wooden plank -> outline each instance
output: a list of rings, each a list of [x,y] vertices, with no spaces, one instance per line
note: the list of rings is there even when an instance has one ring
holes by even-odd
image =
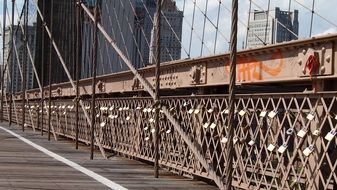
[[[94,189],[96,190],[105,189],[109,188],[82,173],[48,156],[2,130],[0,130],[0,189]],[[21,132],[18,127],[9,127],[3,124],[3,126],[47,149],[60,155],[121,185],[129,189],[192,189],[201,190],[208,189],[212,190],[217,188],[208,184],[179,176],[161,170],[159,179],[153,178],[153,167],[140,162],[116,156],[112,157],[107,160],[102,158],[97,151],[95,160],[89,160],[89,147],[81,145],[78,150],[75,150],[73,143],[67,140],[61,139],[58,141],[47,141],[46,136],[40,136],[38,132],[35,133],[28,128],[25,133]]]

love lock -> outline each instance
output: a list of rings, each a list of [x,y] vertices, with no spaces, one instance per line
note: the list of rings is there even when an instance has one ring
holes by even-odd
[[[269,150],[271,152],[274,150],[275,146],[274,144],[269,144],[267,148],[267,150]]]
[[[215,122],[214,124],[213,122],[210,126],[211,129],[214,129],[216,126]]]
[[[302,129],[297,133],[297,137],[298,136],[302,138],[306,135],[307,131],[308,130]]]
[[[109,109],[109,111],[112,111],[114,108],[113,104]]]
[[[327,134],[325,137],[326,140],[331,141],[334,137],[336,135],[336,131],[334,130],[332,130],[328,133]]]
[[[227,109],[224,110],[220,113],[224,114],[228,114],[229,112],[229,110]]]
[[[224,144],[228,142],[228,138],[224,137],[223,137],[220,142]]]
[[[240,116],[244,116],[246,113],[246,111],[245,110],[241,110],[239,113]]]
[[[170,134],[171,133],[171,129],[167,129],[169,130],[166,130],[166,134]]]
[[[249,144],[251,146],[255,145],[255,142],[256,141],[253,140],[249,141],[248,145]]]
[[[154,133],[155,131],[155,129],[153,127],[151,130],[151,133]]]
[[[261,114],[260,112],[259,117],[265,117],[267,113],[267,111],[263,110],[265,111],[261,111]]]
[[[209,113],[213,113],[214,111],[213,107],[212,109],[211,107],[210,110],[209,108],[207,112]]]
[[[282,154],[284,153],[287,148],[287,144],[284,143],[283,145],[278,148],[278,152]]]
[[[315,118],[314,113],[315,112],[310,112],[307,116],[306,118],[310,121],[311,121]]]
[[[209,123],[206,123],[202,126],[206,129],[207,129],[209,125]]]
[[[308,157],[313,151],[314,150],[314,146],[312,145],[310,145],[310,146],[306,148],[303,152],[304,155]]]
[[[270,113],[269,111],[268,117],[272,119],[273,118],[277,115],[278,112],[276,111],[271,111]]]
[[[102,128],[105,127],[106,123],[107,122],[101,122],[100,124],[100,128],[101,126]]]

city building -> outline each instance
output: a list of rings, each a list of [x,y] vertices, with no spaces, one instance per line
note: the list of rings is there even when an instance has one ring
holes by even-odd
[[[156,0],[139,0],[125,1],[114,0],[108,1],[101,5],[100,20],[108,35],[112,37],[116,45],[131,62],[136,69],[144,67],[152,63],[152,58],[150,58],[155,36],[151,35],[154,27],[154,18],[156,10]],[[173,0],[164,0],[162,8],[163,15],[161,22],[161,62],[180,59],[181,55],[181,43],[183,12],[178,10]],[[107,42],[103,35],[98,35],[98,47],[99,51],[97,69],[97,75],[101,75],[128,70],[128,68],[113,48]],[[89,18],[85,18],[83,25],[83,33],[82,52],[87,52],[87,54],[83,55],[81,71],[81,78],[87,78],[91,76],[91,59],[88,59],[90,52],[92,52],[92,34],[93,30],[92,23]],[[93,11],[93,1],[87,1],[86,4]]]
[[[161,39],[160,37],[161,47],[160,62],[164,62],[173,60],[177,60],[181,58],[181,42],[182,34],[183,16],[183,12],[178,10],[175,2],[171,0],[163,1],[161,21]],[[150,62],[154,64],[154,49],[156,46],[155,41],[156,37],[154,27],[152,27],[151,37],[151,41]]]
[[[249,29],[247,35],[247,48],[257,47],[269,44],[273,44],[297,39],[298,31],[299,27],[298,16],[298,10],[294,10],[294,12],[288,11],[283,11],[278,7],[276,7],[275,10],[270,10],[267,17],[266,11],[259,11],[255,10],[250,13],[249,22]]]
[[[116,45],[126,58],[131,61],[132,65],[137,69],[144,67],[152,63],[150,57],[151,43],[153,40],[151,35],[153,28],[153,22],[156,9],[157,0],[131,0],[127,1],[113,0],[107,1],[99,1],[99,22]],[[76,21],[76,8],[75,1],[63,0],[52,1],[42,0],[37,2],[41,10],[45,10],[44,17],[50,30],[52,30],[54,40],[57,45],[72,78],[76,78],[75,58],[74,54],[76,41],[76,27],[74,28]],[[161,44],[161,62],[180,59],[181,55],[181,42],[183,13],[178,10],[173,0],[164,0],[163,7]],[[67,76],[54,50],[50,53],[49,46],[49,37],[42,27],[41,20],[38,16],[37,23],[38,23],[36,41],[36,53],[35,62],[37,70],[44,84],[48,85],[48,78],[49,62],[51,61],[52,72],[51,83],[58,83],[68,81]],[[100,32],[98,32],[97,71],[97,76],[102,75],[129,70],[127,66],[114,49]],[[81,46],[82,48],[81,54],[80,78],[91,78],[91,70],[93,47],[93,21],[85,14],[83,14],[81,26],[82,39]],[[94,15],[95,0],[84,0],[83,2]],[[62,27],[51,27],[51,20],[53,21],[53,25]],[[44,74],[42,78],[42,68],[44,68]],[[53,58],[49,59],[51,53]],[[53,9],[53,13],[49,10]]]
[[[9,77],[7,71],[5,74],[5,81],[7,81],[7,92],[9,89],[10,82],[12,82],[13,92],[20,92],[22,87],[22,80],[20,71],[19,66],[22,70],[22,66],[24,58],[24,49],[26,48],[27,54],[26,61],[27,59],[26,74],[27,78],[23,81],[26,82],[26,89],[30,89],[34,88],[34,74],[31,60],[28,54],[27,48],[24,45],[23,40],[24,37],[20,26],[14,25],[14,31],[16,31],[14,38],[15,46],[17,51],[14,51],[15,55],[14,64],[11,57],[8,59],[9,54],[11,46],[11,31],[9,27],[6,28],[5,33],[5,46],[4,44],[5,52],[5,66],[7,63],[7,70],[9,71],[11,67],[11,76]],[[32,55],[35,51],[35,39],[36,25],[34,24],[33,26],[29,25],[27,27],[28,32],[27,35],[28,39],[27,44],[28,42]],[[18,55],[19,61],[17,58]]]

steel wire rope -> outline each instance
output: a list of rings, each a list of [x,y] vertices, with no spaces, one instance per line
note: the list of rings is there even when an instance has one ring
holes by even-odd
[[[133,29],[130,23],[130,19],[129,21],[128,16],[125,17],[128,24],[128,27],[132,35],[132,38],[137,50],[137,52],[140,57],[141,63],[144,68],[145,66],[145,65],[142,53],[141,54],[140,48],[135,37],[135,34]],[[119,0],[120,3],[125,10],[122,0]],[[132,11],[134,8],[132,4],[131,3],[130,6],[132,7]],[[134,15],[134,17],[137,17],[137,15]],[[135,59],[134,61],[136,61]]]
[[[249,26],[244,23],[240,18],[238,18],[238,22],[242,25],[248,29],[248,31],[252,31],[253,35],[261,42],[264,44],[262,45],[268,45],[266,44],[265,44],[263,40],[253,31],[255,30],[250,30]],[[230,13],[231,13],[231,11],[228,7],[223,4],[222,5],[225,9],[226,10]],[[222,0],[218,0],[220,1]],[[253,0],[249,0],[251,1]]]
[[[213,23],[211,19],[207,16],[207,12],[203,12],[201,8],[201,7],[196,4],[196,6],[204,17],[205,18],[209,21],[214,28],[218,28],[215,26],[217,25]],[[229,44],[230,40],[224,35],[226,34],[223,34],[219,29],[219,33]],[[220,0],[219,0],[219,4],[222,4],[220,2],[222,1]],[[192,0],[190,1],[194,1],[196,0]]]
[[[166,15],[162,13],[162,18],[164,18],[166,23],[170,26],[170,28],[178,42],[180,43],[181,47],[185,52],[187,54],[188,54],[187,51],[183,45],[181,39],[179,39],[179,37],[172,27],[170,23],[166,17]],[[144,3],[144,0],[141,0],[142,3],[148,15],[150,15],[149,17],[152,25],[155,25],[152,23],[154,23],[153,19],[149,11],[148,10],[148,9]],[[173,59],[172,55],[171,53],[165,45],[165,49],[168,53],[169,51],[169,55],[171,59],[172,61]],[[153,58],[156,59],[156,58],[157,57]],[[130,3],[130,0],[129,1]],[[150,48],[150,45],[149,46]]]
[[[202,36],[201,49],[200,56],[202,56],[203,50],[204,41],[205,33],[206,19],[207,15],[206,17],[208,9],[208,1],[210,0],[206,0],[205,11],[204,16],[203,27],[202,31],[203,29]]]
[[[213,51],[214,55],[216,52],[217,40],[218,36],[219,24],[220,17],[221,7],[221,0],[219,0],[218,11],[217,10],[217,15],[216,28],[215,26],[216,30],[214,42],[214,53]]]
[[[112,26],[111,29],[112,35],[114,42],[116,42],[117,36],[116,32]],[[119,62],[119,66],[122,70],[123,66],[121,59],[117,57],[117,59],[116,57],[118,64]],[[112,14],[108,14],[108,17],[109,25],[112,25]],[[105,4],[106,9],[109,11],[108,3],[102,3]],[[112,68],[111,72],[113,72],[113,65],[109,66]],[[116,2],[117,1],[114,1],[114,5],[112,6],[115,6]]]
[[[334,23],[328,19],[321,15],[316,12],[318,11],[312,11],[312,9],[301,3],[297,0],[294,0],[296,3],[303,7],[311,12],[312,12],[318,16],[322,19],[324,20],[336,28],[337,28],[337,24]]]

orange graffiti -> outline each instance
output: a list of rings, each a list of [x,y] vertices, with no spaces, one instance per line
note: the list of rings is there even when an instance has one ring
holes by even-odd
[[[273,67],[271,67],[260,61],[255,58],[246,57],[242,57],[238,58],[237,63],[237,81],[246,81],[259,80],[263,80],[263,74],[265,73],[271,76],[271,77],[275,77],[279,75],[282,71],[284,64],[284,60],[282,55],[281,52],[276,52],[271,55],[271,59],[269,60],[279,60],[279,62]],[[229,74],[229,64],[226,64],[225,68],[225,72]]]

